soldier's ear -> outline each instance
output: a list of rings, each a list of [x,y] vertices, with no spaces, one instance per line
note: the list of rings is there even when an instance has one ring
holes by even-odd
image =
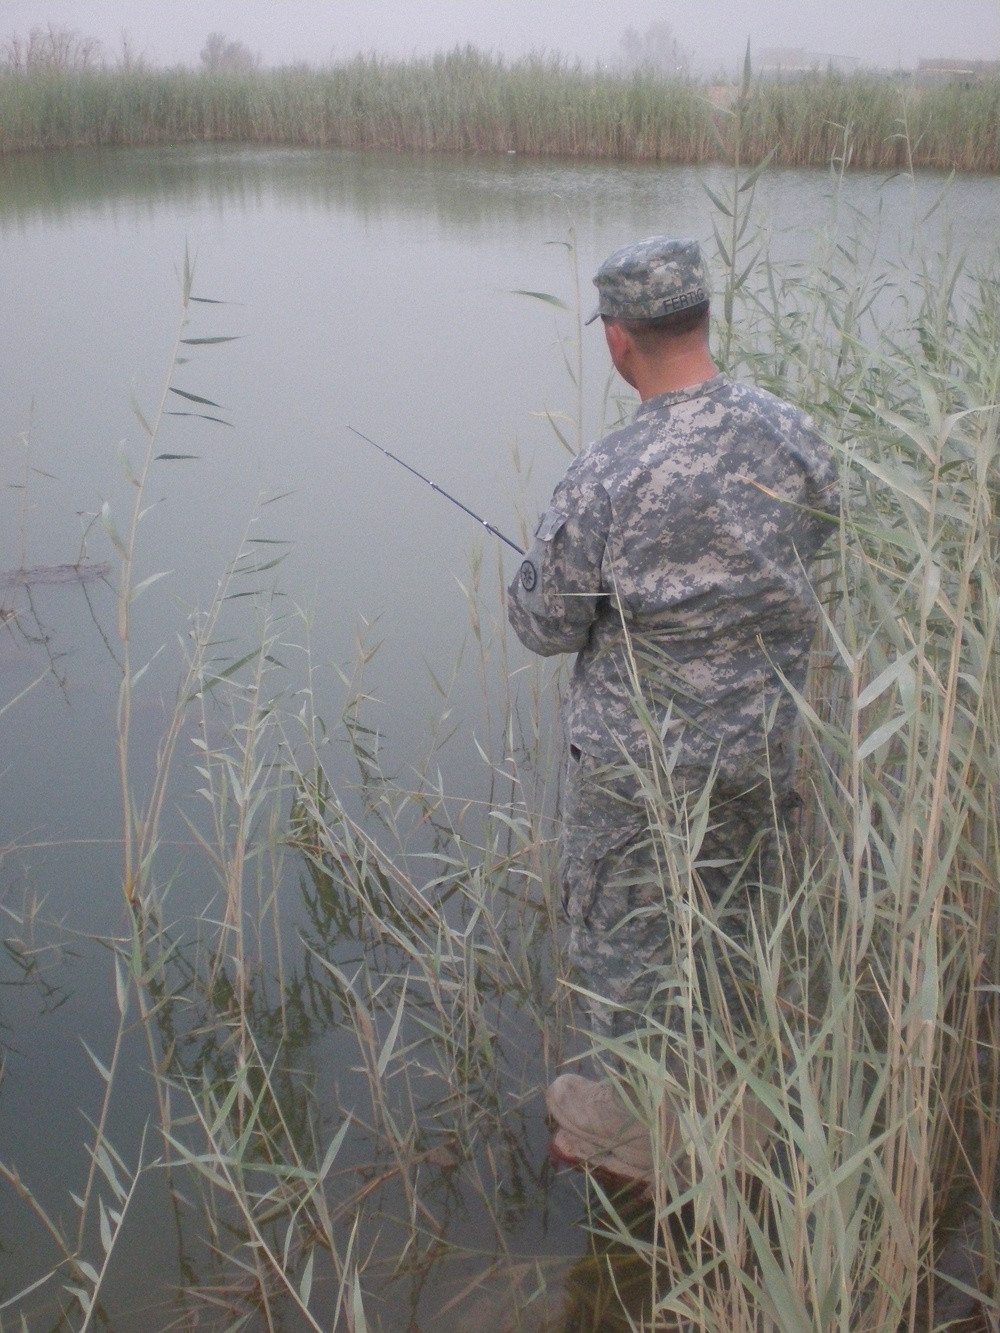
[[[614,320],[605,320],[604,327],[606,340],[611,358],[616,370],[629,385],[634,383],[631,368],[635,355],[634,341],[622,324]]]
[[[605,320],[603,324],[606,341],[613,360],[624,350],[624,345],[627,340],[627,333],[620,323],[614,320]]]

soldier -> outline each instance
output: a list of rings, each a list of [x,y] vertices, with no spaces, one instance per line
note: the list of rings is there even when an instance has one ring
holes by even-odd
[[[752,895],[772,878],[774,830],[798,801],[792,787],[796,706],[787,686],[802,688],[818,614],[807,568],[830,531],[838,504],[832,455],[803,413],[760,389],[735,383],[716,369],[708,342],[710,283],[698,243],[655,236],[615,252],[597,272],[598,308],[613,365],[642,400],[631,424],[582,450],[559,483],[509,591],[509,619],[524,645],[542,655],[577,653],[563,707],[568,763],[559,846],[559,879],[569,924],[569,949],[598,1041],[637,1031],[645,1022],[661,1032],[678,1029],[684,969],[677,953],[679,895],[700,892],[699,910],[715,914],[719,937],[746,932]],[[653,1144],[614,1084],[564,1073],[547,1090],[556,1154],[627,1177],[649,1177]],[[685,809],[710,791],[709,816],[697,854],[697,878],[687,890],[664,870],[664,842],[649,814],[666,786],[673,824],[684,835]],[[745,1004],[729,966],[719,969],[732,1011]],[[672,1152],[677,1124],[661,1114]]]

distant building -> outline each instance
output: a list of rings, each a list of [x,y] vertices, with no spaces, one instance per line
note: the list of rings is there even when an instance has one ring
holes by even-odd
[[[954,58],[933,58],[918,60],[916,76],[918,82],[928,84],[955,82],[979,82],[1000,78],[1000,61],[966,60]]]
[[[848,75],[854,73],[860,64],[860,57],[808,51],[806,48],[766,48],[761,50],[754,64],[761,77],[779,79],[784,78],[793,79],[812,74],[832,72]]]

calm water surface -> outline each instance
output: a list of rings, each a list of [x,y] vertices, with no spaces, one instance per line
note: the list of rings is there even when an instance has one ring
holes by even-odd
[[[403,772],[420,762],[442,703],[436,682],[452,681],[447,743],[435,758],[449,790],[483,796],[488,778],[476,744],[506,719],[486,715],[465,590],[482,551],[482,616],[499,613],[498,572],[511,576],[514,558],[433,493],[350,434],[350,424],[403,457],[519,541],[567,461],[545,417],[574,417],[575,318],[518,292],[552,292],[574,307],[574,255],[588,314],[591,272],[613,247],[653,231],[713,237],[705,183],[724,189],[724,172],[273,150],[191,149],[62,153],[0,161],[0,475],[3,479],[0,571],[117,557],[98,514],[105,503],[120,526],[133,492],[121,459],[138,456],[143,437],[132,406],[153,413],[171,360],[186,253],[195,265],[195,296],[185,336],[237,341],[191,345],[171,384],[218,407],[171,395],[171,407],[219,415],[228,425],[189,416],[168,417],[158,448],[197,459],[157,463],[139,543],[136,578],[166,574],[135,606],[137,659],[152,662],[137,694],[135,745],[140,785],[174,697],[189,611],[205,606],[247,534],[286,560],[259,579],[280,591],[282,659],[291,682],[306,679],[306,641],[317,707],[333,728],[347,700],[360,644],[381,644],[364,678],[388,766]],[[81,1145],[100,1099],[99,1075],[80,1039],[105,1052],[114,1019],[110,956],[98,939],[121,932],[120,817],[113,737],[118,668],[113,580],[0,588],[0,706],[33,687],[0,717],[0,899],[13,935],[37,950],[1,964],[0,1161],[15,1165],[53,1215],[65,1215],[87,1169]],[[544,1168],[545,1133],[539,1099],[519,1103],[501,1159],[507,1256],[469,1198],[455,1194],[453,1219],[479,1254],[436,1282],[411,1274],[379,1294],[380,1328],[534,1327],[501,1310],[517,1264],[545,1258],[556,1278],[582,1250],[578,1186]],[[960,252],[984,262],[1000,238],[1000,181],[854,177],[843,182],[837,207],[841,229],[877,237],[877,265]],[[106,1296],[116,1330],[163,1328],[176,1314],[169,1292],[189,1277],[183,1223],[175,1229],[162,1182],[153,1176],[140,1196]],[[809,262],[832,227],[834,183],[822,173],[782,172],[763,178],[756,203],[763,237],[777,262]],[[171,802],[164,837],[178,844],[173,906],[178,934],[191,938],[215,891],[212,878],[185,849],[199,782],[188,761]],[[39,1276],[45,1237],[0,1181],[0,1306]],[[152,1108],[146,1046],[132,1033],[122,1060],[111,1141],[133,1159]],[[599,330],[584,331],[584,437],[600,430],[608,371]],[[303,1031],[298,1057],[349,1094],[349,1072],[328,1073],[345,1052],[319,1022]],[[289,936],[334,949],[330,923],[300,904],[288,907]],[[32,1329],[58,1324],[54,1292],[25,1299]],[[445,1316],[434,1313],[494,1266],[500,1276]],[[540,1053],[528,1052],[520,1075],[529,1083],[547,1077]],[[354,772],[342,745],[327,761],[335,782]],[[249,605],[233,625],[251,638],[262,629]]]

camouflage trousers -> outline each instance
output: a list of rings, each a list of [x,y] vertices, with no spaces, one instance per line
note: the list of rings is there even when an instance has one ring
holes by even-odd
[[[752,922],[780,869],[778,831],[799,801],[789,785],[751,775],[745,782],[715,778],[703,768],[675,768],[658,793],[628,766],[603,764],[573,747],[569,759],[559,846],[559,874],[563,907],[569,922],[569,955],[594,1037],[611,1038],[642,1030],[682,1033],[722,1003],[737,1028],[756,1011]]]

